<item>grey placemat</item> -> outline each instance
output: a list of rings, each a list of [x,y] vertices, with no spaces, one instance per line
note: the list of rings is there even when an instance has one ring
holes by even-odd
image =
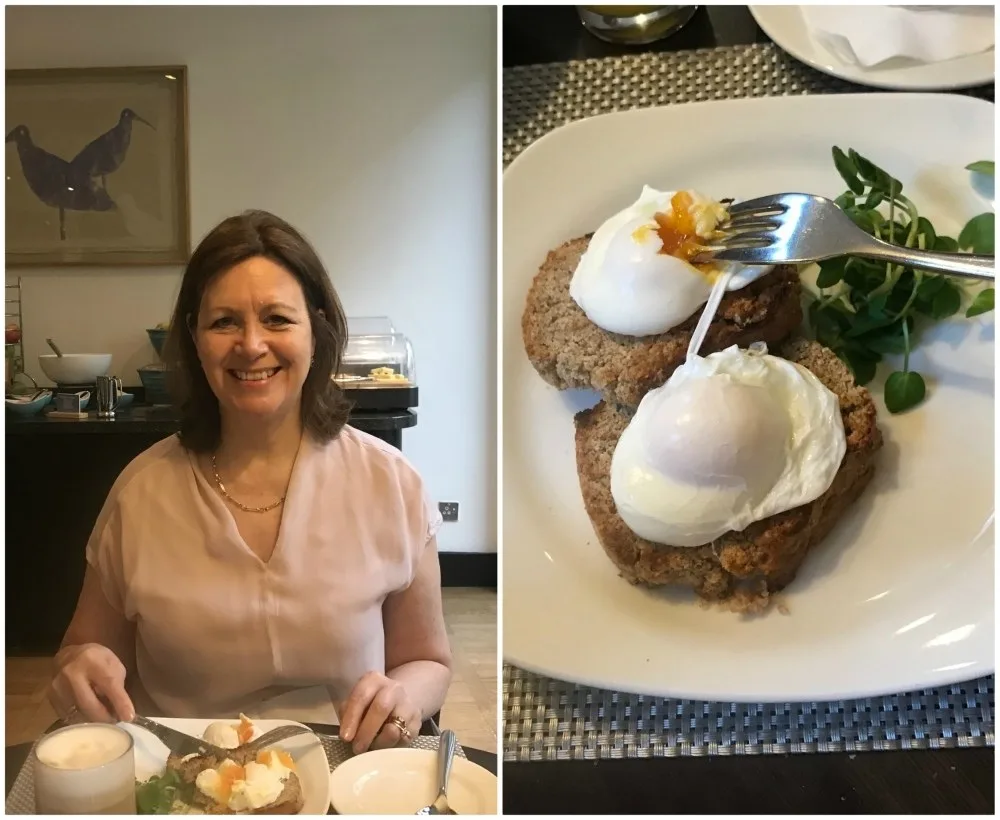
[[[544,678],[505,664],[503,684],[503,761],[880,750],[994,745],[994,677],[916,693],[829,703],[738,704],[664,699],[604,691]],[[770,43],[661,54],[649,54],[509,68],[503,73],[503,158],[505,167],[535,139],[566,123],[611,111],[697,101],[787,95],[878,91],[825,75],[794,60]],[[970,95],[993,100],[993,86],[964,91]]]
[[[503,678],[503,758],[505,762],[569,759],[633,758],[844,751],[848,752],[994,746],[994,677],[912,693],[843,701],[763,704],[727,703],[658,698],[607,691],[546,678],[505,664]]]
[[[821,73],[793,59],[771,43],[665,53],[657,53],[506,68],[503,73],[503,159],[505,167],[530,143],[558,126],[586,117],[619,110],[698,101],[788,95],[873,92],[881,90],[855,84]],[[993,101],[993,84],[961,92]]]
[[[35,814],[33,772],[30,764],[30,755],[18,775],[6,799],[5,813],[9,815],[14,814]],[[328,759],[331,772],[339,765],[353,756],[350,745],[336,738],[322,737],[321,741]],[[440,737],[420,735],[414,741],[411,747],[437,751]],[[456,754],[461,757],[466,757],[464,749],[458,744]]]

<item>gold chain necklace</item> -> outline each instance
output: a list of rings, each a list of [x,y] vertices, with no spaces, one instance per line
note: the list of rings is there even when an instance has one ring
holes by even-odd
[[[216,454],[212,454],[212,465],[214,477],[219,490],[225,498],[244,512],[257,513],[264,513],[274,509],[284,502],[286,496],[283,496],[271,504],[259,507],[252,507],[244,505],[232,497],[226,489],[219,474],[217,467]]]

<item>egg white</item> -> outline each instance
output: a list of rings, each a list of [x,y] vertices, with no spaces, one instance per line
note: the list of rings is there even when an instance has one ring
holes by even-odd
[[[830,488],[846,451],[846,439],[837,396],[803,366],[765,353],[744,351],[734,346],[706,357],[692,356],[665,384],[646,395],[616,446],[611,465],[611,492],[619,514],[633,533],[653,542],[681,548],[707,545],[728,531],[742,531],[752,523],[813,501]]]
[[[594,324],[610,332],[633,336],[647,336],[666,332],[693,316],[707,300],[714,279],[685,260],[661,253],[662,243],[657,232],[656,214],[672,212],[671,199],[676,192],[662,192],[645,185],[636,202],[609,218],[595,232],[571,279],[570,295]],[[689,191],[695,203],[691,207],[699,235],[708,236],[726,213],[720,204],[694,191]],[[734,263],[717,262],[712,265],[715,272],[732,272],[728,290],[741,289],[771,270],[771,266],[744,266]]]

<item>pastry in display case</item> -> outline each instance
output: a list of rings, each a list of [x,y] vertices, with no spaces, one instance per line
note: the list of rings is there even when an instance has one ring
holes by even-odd
[[[405,335],[397,331],[388,317],[348,317],[348,338],[338,372],[331,377],[347,394],[358,410],[373,410],[406,409],[417,405],[417,388],[412,345]]]

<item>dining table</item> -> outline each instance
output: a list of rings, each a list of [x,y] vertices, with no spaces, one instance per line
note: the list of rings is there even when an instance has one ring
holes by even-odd
[[[33,742],[5,746],[5,792],[8,803],[7,814],[19,812],[12,811],[11,794],[34,746]],[[320,735],[328,758],[332,761],[349,756],[348,746],[338,739],[339,725],[308,723],[304,724]],[[460,738],[457,754],[496,775],[498,766],[498,756],[491,752],[463,745]],[[422,726],[414,745],[423,748],[433,744],[441,732],[432,720],[427,720]],[[46,730],[47,732],[64,724],[58,721]],[[337,814],[331,807],[327,814]]]
[[[610,691],[546,676],[504,662],[502,677],[502,802],[504,814],[591,814],[994,813],[994,675],[924,690],[820,703],[720,703]],[[875,90],[817,71],[785,53],[762,31],[747,6],[700,5],[688,23],[673,35],[644,46],[616,45],[594,37],[582,26],[575,7],[506,6],[502,18],[503,168],[533,142],[563,124],[598,114],[638,107],[753,96],[858,93]],[[993,83],[954,91],[994,102]]]

